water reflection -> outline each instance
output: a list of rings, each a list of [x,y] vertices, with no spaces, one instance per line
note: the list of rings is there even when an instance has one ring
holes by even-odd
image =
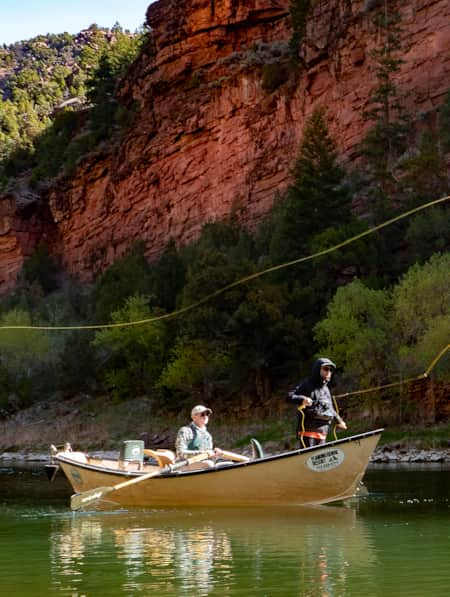
[[[450,539],[450,468],[448,464],[422,467],[377,466],[368,471],[365,482],[371,494],[348,507],[264,509],[135,510],[71,515],[67,508],[71,490],[61,476],[51,484],[32,468],[0,467],[0,560],[1,594],[10,597],[60,596],[69,597],[175,596],[260,597],[357,597],[361,595],[409,597],[447,597],[450,585],[448,550]]]
[[[366,579],[365,587],[370,593],[370,570],[375,564],[374,551],[367,531],[354,509],[341,507],[318,507],[267,510],[223,509],[129,511],[112,514],[101,513],[79,514],[54,520],[50,539],[53,587],[82,594],[85,585],[93,595],[93,573],[102,582],[102,594],[219,595],[253,594],[276,595],[296,594],[325,597],[346,594],[350,573]]]
[[[198,594],[208,594],[212,584],[213,577],[221,573],[223,582],[232,569],[232,552],[230,542],[226,533],[209,525],[191,529],[129,528],[113,529],[114,543],[118,556],[124,562],[129,583],[128,588],[136,586],[147,572],[151,577],[151,582],[141,583],[146,584],[154,590],[171,588],[175,590],[174,580],[178,588],[184,594],[191,592]]]

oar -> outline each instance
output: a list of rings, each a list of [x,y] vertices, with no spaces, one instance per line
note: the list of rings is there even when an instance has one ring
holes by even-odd
[[[193,456],[190,458],[165,467],[156,471],[148,473],[138,477],[120,483],[113,486],[99,487],[87,491],[74,494],[71,497],[70,506],[72,510],[78,510],[95,502],[102,499],[110,493],[129,486],[161,475],[165,473],[169,473],[185,466],[208,459],[209,457],[207,453],[204,453]]]
[[[223,458],[237,462],[248,462],[250,459],[246,456],[232,452],[221,450],[221,454],[219,456],[223,457]]]

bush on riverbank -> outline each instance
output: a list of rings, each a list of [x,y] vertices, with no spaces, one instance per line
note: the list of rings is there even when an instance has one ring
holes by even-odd
[[[351,213],[352,197],[363,191],[339,165],[336,145],[328,131],[324,110],[316,110],[307,124],[293,172],[293,181],[282,201],[277,202],[268,220],[252,235],[232,217],[228,221],[207,223],[196,242],[179,249],[172,240],[160,259],[150,264],[145,256],[147,248],[142,243],[102,273],[91,287],[68,281],[42,246],[26,264],[17,291],[0,303],[0,325],[80,326],[73,331],[61,333],[30,330],[3,330],[0,336],[0,415],[8,416],[56,395],[64,410],[67,398],[84,392],[88,409],[94,409],[99,396],[110,396],[109,410],[118,401],[131,411],[134,397],[146,395],[154,418],[158,412],[176,413],[194,403],[205,402],[212,406],[226,404],[230,413],[267,411],[273,396],[285,395],[287,388],[309,373],[315,354],[327,354],[339,364],[335,394],[395,383],[396,388],[359,397],[344,406],[352,413],[366,412],[372,422],[445,421],[450,415],[445,390],[449,377],[449,353],[433,365],[433,378],[416,401],[412,395],[419,384],[400,384],[423,373],[448,341],[450,256],[448,241],[449,209],[444,205],[428,210],[425,216],[398,222],[382,233],[346,245],[345,241],[368,229],[366,224]],[[410,207],[410,199],[402,186],[391,189],[381,204],[367,202],[368,222],[391,217]],[[152,323],[92,331],[82,326],[128,323],[145,320]],[[422,417],[424,397],[429,402],[426,417]],[[311,261],[306,257],[331,251]]]
[[[63,444],[68,441],[77,449],[92,451],[97,450],[118,450],[122,440],[143,439],[148,447],[173,449],[177,430],[189,420],[189,409],[185,408],[176,413],[153,412],[151,401],[146,398],[139,398],[126,403],[114,402],[108,397],[87,398],[84,394],[63,402],[56,399],[41,402],[0,422],[0,455],[5,452],[21,454],[33,452],[46,453],[50,444]],[[216,444],[226,449],[249,451],[251,438],[255,437],[269,454],[296,448],[295,427],[295,410],[281,398],[274,398],[266,408],[248,412],[243,411],[227,412],[226,408],[215,407],[210,427]],[[386,428],[381,438],[379,449],[383,454],[378,461],[388,461],[394,458],[392,454],[401,453],[402,457],[413,450],[437,451],[448,450],[450,446],[450,423],[429,426],[393,425]],[[363,419],[350,418],[348,432],[338,432],[338,439],[374,429],[374,425]]]

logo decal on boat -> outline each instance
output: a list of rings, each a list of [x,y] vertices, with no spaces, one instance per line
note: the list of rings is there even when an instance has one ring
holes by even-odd
[[[337,467],[344,461],[345,456],[343,451],[337,448],[336,448],[318,453],[311,456],[307,459],[307,465],[309,469],[318,472],[327,471]]]
[[[70,471],[70,473],[74,481],[79,484],[83,484],[83,481],[77,469],[71,468]]]

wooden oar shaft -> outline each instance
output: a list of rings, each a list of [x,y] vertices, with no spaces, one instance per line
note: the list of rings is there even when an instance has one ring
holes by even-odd
[[[221,450],[221,454],[224,458],[237,462],[247,462],[251,459],[243,455],[232,452]]]
[[[207,453],[201,453],[190,458],[165,467],[156,471],[139,476],[117,484],[113,486],[100,487],[89,490],[85,492],[77,493],[72,495],[70,504],[72,510],[79,510],[81,508],[101,499],[110,493],[140,482],[174,471],[188,465],[208,459],[209,457]]]
[[[169,473],[173,471],[184,467],[191,464],[205,460],[208,458],[208,454],[201,453],[185,460],[177,462],[171,465],[168,465],[157,471],[154,471],[138,477],[120,483],[116,485],[112,486],[111,490],[116,491],[123,488],[143,481],[149,479],[153,477],[159,476],[165,473]]]

